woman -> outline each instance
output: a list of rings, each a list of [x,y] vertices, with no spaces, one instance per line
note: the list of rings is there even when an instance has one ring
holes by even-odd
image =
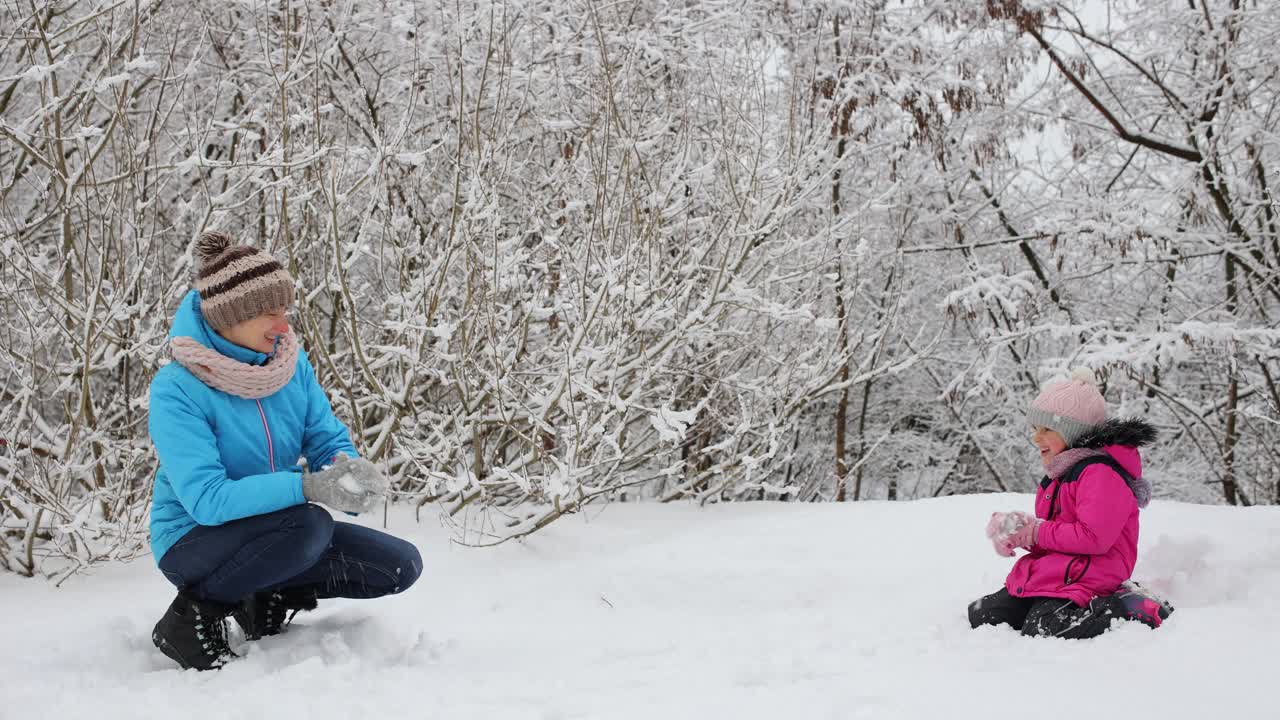
[[[335,417],[305,352],[301,351],[285,317],[294,297],[293,279],[275,258],[255,248],[234,245],[225,233],[204,232],[196,244],[196,287],[186,295],[174,318],[168,342],[174,360],[159,371],[150,386],[149,431],[159,459],[150,524],[152,550],[161,571],[179,591],[152,634],[154,644],[184,668],[217,669],[233,656],[225,641],[224,620],[232,615],[250,640],[279,633],[297,611],[315,608],[317,598],[369,598],[401,592],[416,582],[422,559],[413,544],[375,530],[336,521],[317,502],[350,514],[370,510],[386,492],[387,481],[369,461],[358,457],[346,427]],[[297,462],[305,457],[308,474]]]

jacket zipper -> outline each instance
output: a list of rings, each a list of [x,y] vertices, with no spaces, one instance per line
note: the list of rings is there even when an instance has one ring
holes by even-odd
[[[1055,480],[1054,483],[1054,487],[1050,501],[1048,511],[1046,516],[1046,520],[1053,520],[1057,504],[1058,496],[1062,483]]]
[[[1091,565],[1092,556],[1076,556],[1067,565],[1064,573],[1063,586],[1081,582]],[[1071,573],[1072,569],[1083,559],[1083,567],[1078,576],[1072,578]]]
[[[262,406],[260,400],[254,400],[258,408],[263,425],[266,440],[270,471],[275,472],[273,443],[267,420]]]

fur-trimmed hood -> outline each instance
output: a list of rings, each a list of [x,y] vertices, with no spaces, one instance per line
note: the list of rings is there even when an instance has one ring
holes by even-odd
[[[1106,446],[1114,445],[1130,447],[1141,447],[1153,443],[1157,437],[1157,431],[1154,426],[1139,418],[1129,418],[1125,419],[1109,419],[1102,424],[1080,436],[1073,447],[1081,448],[1100,449]]]
[[[1111,419],[1082,435],[1073,447],[1062,453],[1052,461],[1054,468],[1048,475],[1056,478],[1077,462],[1096,455],[1108,455],[1125,469],[1127,475],[1123,478],[1133,493],[1140,508],[1145,508],[1151,499],[1152,487],[1150,480],[1143,475],[1141,458],[1138,448],[1153,443],[1158,435],[1155,427],[1140,418]]]

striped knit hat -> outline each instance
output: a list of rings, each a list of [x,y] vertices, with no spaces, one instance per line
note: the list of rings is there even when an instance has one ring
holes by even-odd
[[[194,246],[197,272],[194,284],[200,296],[200,308],[206,322],[215,330],[223,330],[265,313],[291,307],[294,299],[294,284],[291,276],[276,259],[266,252],[245,245],[233,245],[230,236],[218,231],[204,231]]]
[[[1086,368],[1076,368],[1068,380],[1049,384],[1032,403],[1026,417],[1032,425],[1048,428],[1059,433],[1069,449],[1082,436],[1106,420],[1105,400],[1099,391],[1093,373]]]

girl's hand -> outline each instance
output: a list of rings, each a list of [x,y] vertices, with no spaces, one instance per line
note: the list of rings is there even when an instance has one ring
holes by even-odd
[[[1014,547],[1029,547],[1034,544],[1039,522],[1037,518],[1021,511],[1012,511],[1005,513],[1001,512],[993,513],[987,525],[986,536],[990,539],[997,554],[1006,557],[1014,557]]]
[[[1014,554],[1011,547],[1006,547],[1006,539],[1011,530],[1008,525],[1012,517],[1012,513],[994,512],[991,516],[985,531],[986,537],[992,541],[993,548],[998,555],[1005,557],[1010,557]]]
[[[1021,523],[1018,529],[1007,537],[1006,541],[1010,547],[1010,551],[1012,555],[1012,548],[1017,547],[1029,549],[1036,545],[1038,538],[1038,529],[1042,520],[1028,514],[1019,512]]]

